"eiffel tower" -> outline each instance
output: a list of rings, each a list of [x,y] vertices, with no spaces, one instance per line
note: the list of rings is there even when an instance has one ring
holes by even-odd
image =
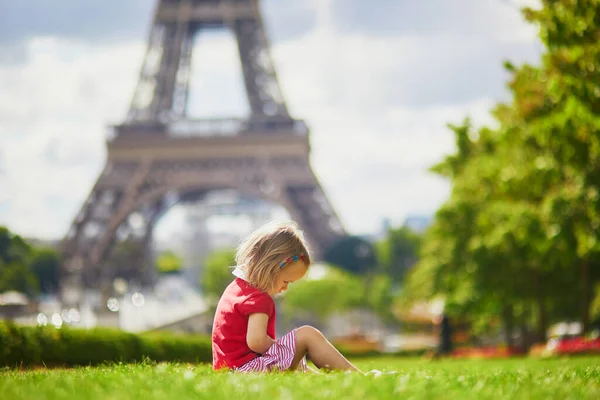
[[[309,131],[305,123],[290,116],[279,86],[270,54],[258,0],[158,0],[148,41],[147,51],[126,120],[122,124],[112,127],[107,143],[107,158],[105,166],[63,241],[64,273],[63,288],[96,288],[104,278],[102,264],[116,243],[130,237],[140,238],[148,248],[155,223],[173,204],[200,200],[209,191],[223,189],[235,189],[242,195],[274,202],[284,207],[304,231],[317,259],[322,258],[327,248],[344,235],[344,230],[309,165]],[[230,28],[237,41],[250,112],[246,118],[191,119],[186,116],[194,38],[206,30]]]

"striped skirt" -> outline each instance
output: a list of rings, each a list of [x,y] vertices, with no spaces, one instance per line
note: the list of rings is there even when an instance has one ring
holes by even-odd
[[[245,372],[260,372],[283,371],[288,370],[293,362],[296,346],[296,341],[295,330],[293,330],[276,341],[266,352],[244,364],[235,370]],[[307,369],[306,358],[304,357],[299,363],[298,370],[306,373]]]

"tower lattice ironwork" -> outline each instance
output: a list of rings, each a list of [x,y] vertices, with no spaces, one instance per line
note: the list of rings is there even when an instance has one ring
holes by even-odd
[[[310,166],[308,129],[304,122],[290,117],[277,80],[259,7],[259,0],[159,0],[155,9],[146,55],[125,123],[112,127],[107,143],[107,160],[104,168],[72,224],[63,242],[64,272],[63,286],[69,288],[96,287],[106,277],[103,264],[115,243],[134,235],[148,245],[156,222],[174,203],[199,200],[210,190],[234,189],[245,195],[278,203],[286,208],[304,231],[317,257],[321,257],[326,248],[343,235],[344,231]],[[237,41],[250,112],[248,118],[212,119],[190,119],[186,116],[194,38],[205,30],[230,28]]]

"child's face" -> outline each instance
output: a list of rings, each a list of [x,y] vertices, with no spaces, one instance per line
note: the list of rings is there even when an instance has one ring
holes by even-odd
[[[292,283],[302,278],[307,272],[307,268],[303,260],[299,260],[288,263],[276,276],[273,285],[273,290],[272,295],[280,293],[285,291],[288,287],[289,283]]]

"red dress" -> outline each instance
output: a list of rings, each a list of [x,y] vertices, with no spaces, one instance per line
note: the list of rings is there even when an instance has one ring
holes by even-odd
[[[255,288],[242,279],[236,278],[226,289],[218,303],[213,325],[212,338],[213,368],[216,370],[224,368],[235,369],[261,355],[254,352],[248,347],[246,339],[249,315],[253,313],[263,313],[268,315],[267,335],[275,340],[275,324],[276,314],[273,299],[266,293]]]

